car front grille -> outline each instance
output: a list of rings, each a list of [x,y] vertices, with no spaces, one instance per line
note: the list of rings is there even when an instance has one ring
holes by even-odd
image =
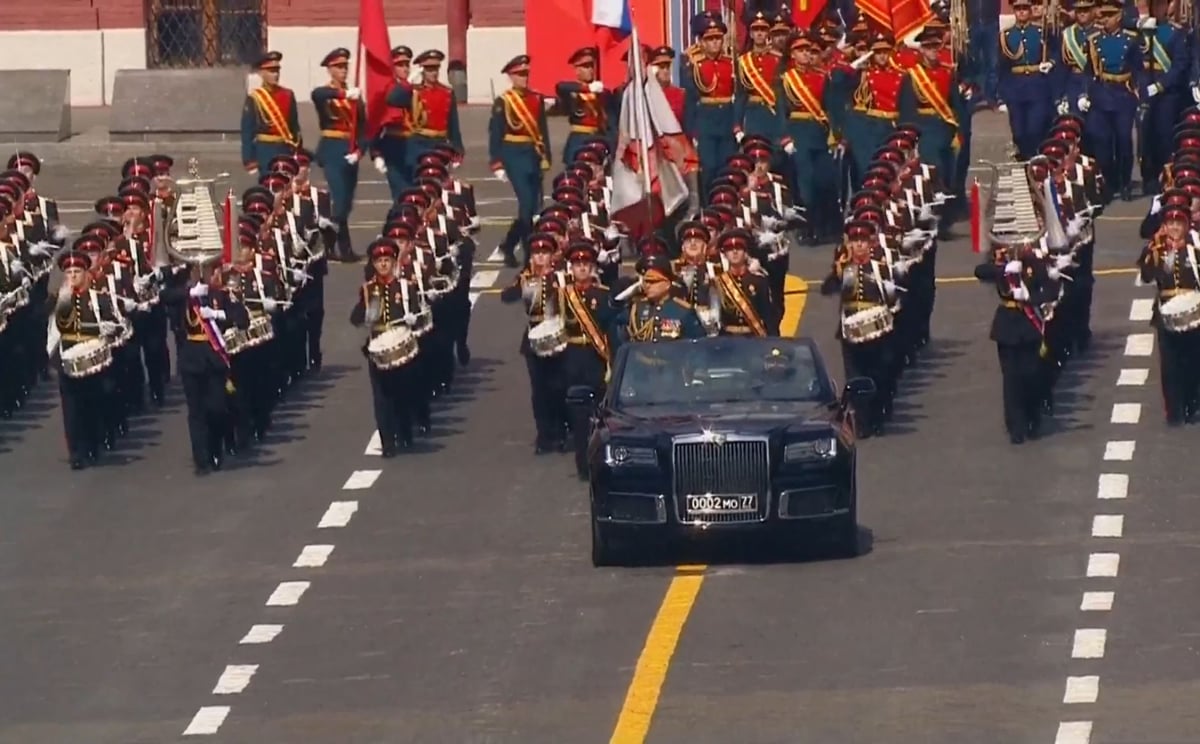
[[[729,436],[718,444],[707,435],[676,437],[673,443],[672,459],[673,477],[673,494],[679,520],[686,523],[731,524],[765,521],[770,507],[770,472],[767,439]]]

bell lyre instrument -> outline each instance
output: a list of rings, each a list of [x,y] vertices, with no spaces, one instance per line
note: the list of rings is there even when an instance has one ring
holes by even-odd
[[[1023,238],[1038,237],[1042,231],[1025,162],[1001,163],[997,164],[989,161],[979,161],[991,171],[991,181],[989,185],[984,217],[994,240],[1001,242]]]
[[[162,260],[170,258],[193,267],[201,267],[220,259],[223,253],[223,238],[211,187],[218,181],[229,178],[229,173],[220,173],[212,178],[201,178],[198,159],[192,157],[188,163],[188,178],[175,181],[178,191],[173,204],[166,200],[155,199],[152,208],[152,245],[156,264],[161,265]]]

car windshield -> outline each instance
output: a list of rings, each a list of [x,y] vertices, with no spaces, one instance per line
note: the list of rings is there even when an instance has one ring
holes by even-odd
[[[814,402],[827,400],[832,396],[830,384],[809,343],[790,339],[717,337],[703,340],[631,345],[618,375],[615,401],[618,406],[672,405],[687,406],[722,404],[778,402]]]

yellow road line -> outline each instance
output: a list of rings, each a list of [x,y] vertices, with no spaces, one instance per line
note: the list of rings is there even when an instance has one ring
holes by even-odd
[[[671,660],[704,581],[706,566],[700,565],[678,566],[650,629],[639,658],[613,733],[609,744],[644,744],[667,676]],[[784,337],[794,336],[799,329],[807,299],[806,282],[801,278],[788,275],[785,285],[785,307],[779,334]]]

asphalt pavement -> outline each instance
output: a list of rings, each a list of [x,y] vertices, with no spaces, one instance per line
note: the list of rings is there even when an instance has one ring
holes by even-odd
[[[933,343],[902,383],[895,423],[884,437],[864,442],[859,474],[862,557],[785,562],[721,550],[686,557],[703,565],[592,569],[585,493],[567,456],[534,458],[525,369],[517,353],[522,314],[493,295],[513,274],[497,263],[478,265],[470,362],[419,451],[385,462],[377,454],[359,335],[347,323],[360,268],[334,266],[327,289],[326,367],[280,410],[280,425],[262,453],[206,480],[192,478],[178,387],[164,412],[139,419],[129,440],[106,466],[73,474],[66,465],[56,393],[48,384],[13,422],[0,422],[0,659],[0,744],[282,743],[758,744],[1200,742],[1192,576],[1200,530],[1194,479],[1186,469],[1196,433],[1164,428],[1157,398],[1157,361],[1144,314],[1149,291],[1132,283],[1141,203],[1115,205],[1099,223],[1093,350],[1064,376],[1057,414],[1044,441],[1013,448],[1003,432],[995,348],[986,339],[995,293],[968,278],[978,258],[961,239],[942,244]],[[60,199],[69,225],[81,226],[92,201],[115,188],[123,146],[85,156],[62,146],[50,156],[39,186]],[[840,378],[835,302],[814,292],[829,266],[829,247],[795,249],[789,303],[792,330],[815,337]],[[506,187],[487,180],[477,132],[463,173],[476,182],[486,224],[480,247],[485,260],[516,205]],[[360,251],[375,232],[389,199],[381,178],[365,166],[353,234]],[[203,173],[241,170],[232,147],[143,147],[199,157]]]

